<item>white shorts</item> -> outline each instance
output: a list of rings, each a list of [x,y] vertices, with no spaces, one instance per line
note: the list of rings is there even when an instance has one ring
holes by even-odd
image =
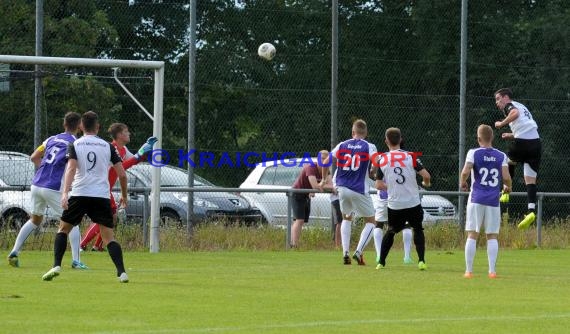
[[[466,213],[466,221],[465,230],[480,233],[481,227],[482,225],[486,234],[498,234],[500,229],[501,221],[500,207],[495,207],[474,203],[468,203]]]
[[[371,197],[367,194],[361,194],[354,191],[345,187],[338,187],[337,189],[339,197],[340,207],[343,215],[348,215],[353,214],[360,217],[373,217],[375,214],[375,212]]]
[[[32,214],[40,216],[44,216],[46,213],[46,207],[49,206],[51,210],[51,216],[58,218],[62,215],[61,198],[61,192],[46,188],[31,185],[31,194]]]
[[[386,199],[382,199],[376,194],[374,194],[370,197],[372,198],[373,206],[375,210],[375,221],[378,222],[387,222],[388,220],[387,204],[387,200]]]

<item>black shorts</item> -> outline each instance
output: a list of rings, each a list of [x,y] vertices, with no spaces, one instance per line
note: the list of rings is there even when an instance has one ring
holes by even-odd
[[[511,161],[519,163],[528,163],[533,170],[538,173],[541,157],[541,152],[542,152],[540,139],[515,139],[510,143],[507,155]]]
[[[343,216],[340,207],[340,202],[338,199],[331,202],[331,203],[333,210],[333,215],[334,223],[337,224],[338,224],[342,223],[343,219]]]
[[[64,210],[61,217],[61,220],[75,226],[79,224],[86,214],[93,222],[113,229],[113,219],[111,209],[110,199],[96,197],[78,196],[71,196],[68,201],[68,209]]]
[[[293,219],[302,219],[306,222],[308,222],[310,214],[310,206],[311,202],[310,198],[308,194],[301,194],[293,193],[291,199],[292,199],[292,203]]]
[[[420,204],[415,207],[397,210],[388,208],[388,225],[390,229],[397,233],[403,230],[404,228],[423,229],[422,225],[423,219],[423,210]],[[410,225],[406,226],[406,221]]]

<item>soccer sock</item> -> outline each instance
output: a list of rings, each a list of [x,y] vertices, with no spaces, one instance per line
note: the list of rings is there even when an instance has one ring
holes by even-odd
[[[375,227],[373,233],[374,241],[376,253],[376,256],[377,262],[380,258],[381,250],[383,234],[383,230],[381,228]]]
[[[80,240],[81,236],[80,233],[79,226],[74,226],[70,232],[69,234],[69,238],[70,246],[72,254],[72,260],[75,261],[80,262]]]
[[[498,254],[498,240],[496,239],[488,239],[487,242],[487,251],[489,266],[489,273],[494,273],[496,272],[495,267]]]
[[[393,244],[394,238],[395,233],[390,229],[389,228],[387,232],[384,236],[382,240],[381,249],[379,264],[384,265],[385,265],[385,261],[388,254]]]
[[[371,239],[372,237],[372,233],[374,229],[375,225],[372,223],[366,223],[362,231],[361,232],[360,238],[357,246],[356,251],[357,252],[361,254]]]
[[[103,243],[102,238],[100,233],[99,233],[96,240],[94,244],[95,245],[93,246],[99,250],[103,249]]]
[[[425,238],[423,230],[423,228],[417,228],[419,229],[414,229],[413,234],[413,238],[416,249],[418,256],[418,261],[423,262],[425,262]]]
[[[537,185],[535,184],[527,184],[526,187],[527,187],[528,205],[528,210],[531,212],[535,212],[536,203],[537,197]]]
[[[37,227],[31,220],[28,220],[22,227],[19,232],[16,239],[14,246],[10,254],[14,253],[19,254],[20,251],[25,241],[29,236]]]
[[[351,224],[352,222],[347,220],[343,220],[341,224],[341,240],[343,251],[343,255],[349,253],[350,248],[351,228]]]
[[[107,244],[107,248],[110,256],[117,269],[117,276],[120,276],[125,270],[123,260],[122,250],[120,244],[113,240]]]
[[[99,234],[100,230],[98,224],[92,223],[89,227],[82,241],[80,246],[83,248],[87,247],[87,246],[96,235]]]
[[[412,241],[412,230],[408,228],[402,231],[403,236],[404,252],[404,258],[406,259],[410,258],[411,245]]]
[[[54,267],[59,266],[61,266],[62,260],[66,250],[67,244],[67,234],[63,232],[58,232],[55,237],[54,244]]]
[[[465,256],[466,268],[466,272],[473,272],[473,265],[474,259],[476,252],[476,240],[471,238],[467,238],[465,245]]]

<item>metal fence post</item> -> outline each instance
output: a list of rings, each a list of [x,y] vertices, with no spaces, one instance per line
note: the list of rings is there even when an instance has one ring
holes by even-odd
[[[286,192],[287,198],[287,224],[286,239],[286,243],[285,248],[287,251],[290,247],[291,237],[292,217],[291,213],[292,209],[292,195],[291,191]]]

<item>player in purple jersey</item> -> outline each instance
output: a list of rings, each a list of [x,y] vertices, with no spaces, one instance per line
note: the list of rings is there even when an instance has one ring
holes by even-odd
[[[57,217],[61,216],[62,210],[60,202],[61,194],[61,185],[67,161],[66,154],[67,146],[74,141],[79,129],[79,124],[82,117],[77,113],[73,112],[69,112],[65,115],[63,124],[65,132],[50,137],[41,144],[32,154],[31,159],[37,168],[31,187],[32,205],[32,210],[30,219],[23,225],[18,234],[13,248],[8,257],[9,264],[15,267],[19,267],[19,262],[18,255],[25,241],[34,230],[41,224],[46,207],[49,206]],[[70,241],[72,252],[72,268],[81,269],[88,269],[80,260],[79,249],[80,235],[79,228],[75,228],[70,235]]]
[[[476,251],[476,245],[481,226],[485,229],[487,241],[487,251],[489,266],[488,274],[489,278],[496,278],[495,266],[498,252],[498,236],[501,222],[499,200],[501,188],[505,194],[510,192],[512,183],[508,168],[507,158],[506,154],[492,147],[493,131],[489,125],[480,125],[477,130],[477,137],[480,147],[468,151],[464,167],[461,173],[459,183],[463,191],[469,191],[467,180],[471,175],[471,192],[468,198],[465,229],[468,233],[465,249],[466,270],[464,278],[473,278],[473,263]]]
[[[351,259],[349,255],[352,218],[353,215],[362,217],[367,221],[361,234],[371,235],[375,226],[374,222],[374,208],[369,193],[369,188],[367,180],[371,157],[378,152],[375,145],[366,141],[365,139],[368,133],[366,124],[363,120],[359,119],[352,124],[352,139],[347,140],[340,143],[331,151],[331,155],[337,167],[333,178],[333,182],[338,193],[341,208],[344,218],[341,224],[341,240],[343,251],[343,262],[347,265],[351,264]],[[361,252],[357,250],[353,256],[359,265],[365,265],[364,260]],[[327,172],[326,168],[323,172],[323,180],[326,180]],[[328,164],[329,160],[328,158],[322,163]]]

